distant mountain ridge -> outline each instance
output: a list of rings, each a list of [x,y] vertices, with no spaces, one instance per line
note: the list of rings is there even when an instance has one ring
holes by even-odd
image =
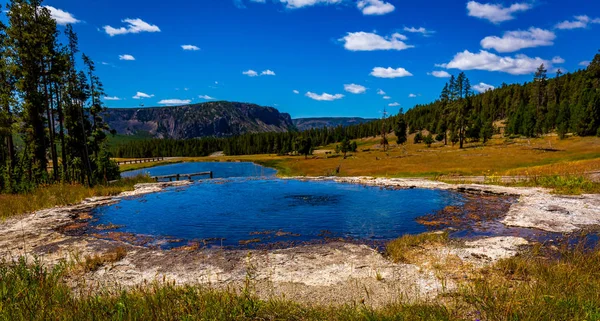
[[[220,101],[172,107],[119,108],[110,108],[105,112],[104,117],[110,128],[116,130],[119,135],[133,135],[142,134],[157,138],[168,138],[181,139],[211,136],[216,137],[225,137],[249,133],[274,132],[284,132],[296,129],[289,114],[280,112],[272,107],[263,107],[255,104]]]
[[[356,117],[317,117],[313,118],[301,118],[293,119],[293,123],[300,131],[319,128],[328,127],[335,127],[342,126],[344,127],[353,125],[360,124],[372,121],[377,119],[372,119]]]

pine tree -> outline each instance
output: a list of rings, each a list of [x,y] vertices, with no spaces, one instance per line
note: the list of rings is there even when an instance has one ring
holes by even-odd
[[[401,145],[407,142],[407,125],[405,120],[404,117],[403,109],[399,109],[401,110],[396,118],[396,125],[394,130],[397,138],[396,141],[398,145]]]

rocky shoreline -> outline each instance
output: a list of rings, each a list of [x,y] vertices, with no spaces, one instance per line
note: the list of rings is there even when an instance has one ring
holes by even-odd
[[[77,262],[96,255],[100,255],[118,247],[126,250],[126,255],[117,261],[108,263],[95,270],[86,272],[73,279],[73,287],[90,286],[96,287],[131,286],[141,285],[147,282],[168,280],[181,284],[193,284],[218,288],[241,289],[249,277],[252,281],[257,295],[262,298],[284,295],[288,299],[309,303],[343,304],[361,302],[376,307],[401,299],[406,301],[431,299],[444,292],[451,291],[473,270],[517,254],[521,247],[529,243],[522,237],[502,236],[472,240],[453,240],[446,246],[423,248],[423,262],[409,264],[392,262],[375,250],[365,245],[336,242],[272,250],[241,250],[205,249],[192,247],[169,250],[154,249],[114,240],[106,240],[87,235],[72,235],[64,232],[65,226],[77,225],[94,207],[115,203],[121,198],[157,192],[169,187],[184,186],[190,182],[180,182],[137,185],[135,191],[123,193],[116,197],[93,198],[76,205],[42,210],[34,213],[10,219],[0,223],[0,259],[10,261],[25,256],[28,260],[39,259],[49,267],[62,261]],[[482,185],[454,185],[418,179],[392,179],[359,177],[343,178],[295,178],[309,180],[331,180],[339,182],[391,188],[421,188],[440,189],[487,195],[513,195],[519,198],[502,221],[506,225],[533,228],[554,232],[572,232],[583,227],[600,223],[600,195],[585,195],[578,197],[557,196],[538,188],[516,188]],[[436,267],[447,261],[453,261],[454,270],[441,273]]]

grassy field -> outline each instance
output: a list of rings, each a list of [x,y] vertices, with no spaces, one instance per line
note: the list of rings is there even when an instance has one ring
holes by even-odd
[[[124,191],[133,190],[133,186],[138,183],[147,182],[153,182],[147,177],[141,176],[139,177],[122,179],[116,183],[107,186],[99,185],[92,188],[77,184],[56,184],[38,187],[33,192],[25,194],[0,194],[0,221],[9,217],[32,212],[41,209],[74,204],[78,203],[87,198],[95,196],[109,196],[116,195]]]
[[[73,271],[81,271],[81,267],[74,264],[62,264],[50,270],[35,262],[0,263],[0,319],[5,320],[583,320],[600,320],[600,275],[597,268],[600,264],[600,251],[596,249],[585,249],[580,246],[565,247],[545,248],[537,246],[519,256],[503,260],[464,279],[456,292],[442,296],[435,300],[415,304],[397,303],[376,309],[370,308],[359,303],[345,306],[308,306],[282,299],[260,300],[254,295],[251,280],[242,291],[213,290],[196,286],[177,286],[171,283],[156,283],[125,290],[106,290],[95,292],[73,293],[66,280],[73,280]],[[409,251],[426,243],[447,242],[444,235],[434,237],[406,237],[391,243],[389,252],[395,260],[394,254],[397,249]]]
[[[348,154],[346,159],[334,153],[326,156],[325,151],[335,151],[335,145],[323,146],[307,159],[297,156],[260,155],[183,158],[175,158],[164,162],[201,161],[251,161],[278,169],[281,176],[319,176],[333,174],[339,165],[339,176],[415,177],[434,177],[442,175],[511,175],[578,174],[587,171],[600,171],[600,137],[571,137],[562,141],[553,136],[531,139],[521,139],[495,138],[486,144],[478,143],[467,144],[465,149],[435,143],[429,148],[422,144],[413,144],[411,135],[408,143],[402,146],[392,143],[389,150],[384,153],[379,144],[379,138],[373,138],[358,140],[358,152]],[[164,163],[122,165],[122,170],[131,170]],[[389,141],[395,141],[395,136],[390,136]]]

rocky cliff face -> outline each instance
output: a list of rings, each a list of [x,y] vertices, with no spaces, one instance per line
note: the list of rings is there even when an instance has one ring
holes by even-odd
[[[218,137],[224,137],[248,133],[271,132],[285,132],[295,128],[290,115],[286,113],[280,113],[277,109],[270,107],[264,107],[253,104],[222,101],[191,105],[172,107],[133,108],[110,108],[104,116],[110,127],[119,134],[130,135],[148,135],[158,138],[168,138],[181,139],[211,136]]]

